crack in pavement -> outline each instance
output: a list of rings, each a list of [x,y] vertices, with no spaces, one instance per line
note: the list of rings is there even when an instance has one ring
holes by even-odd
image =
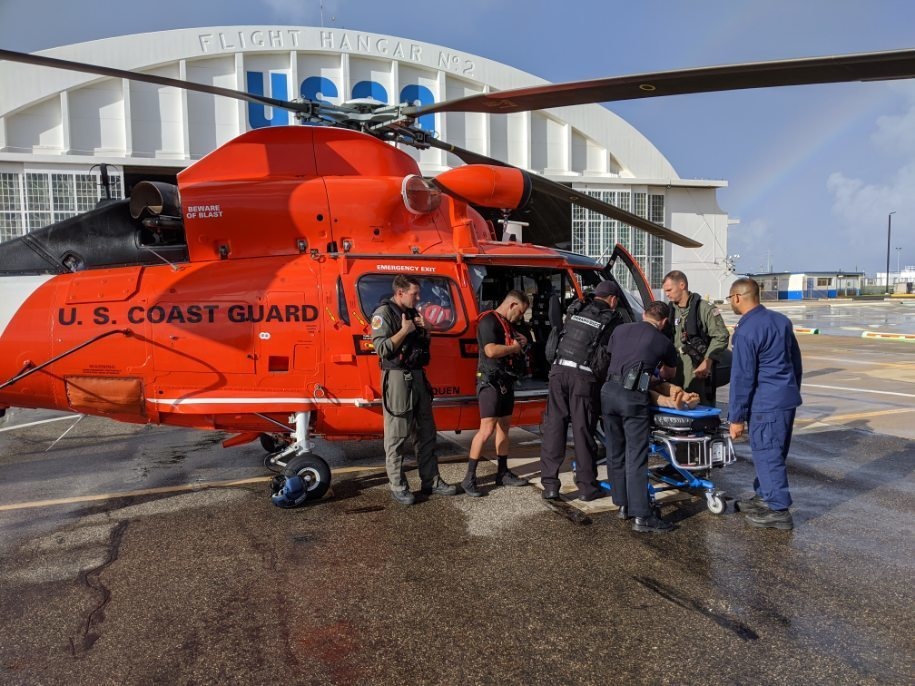
[[[746,625],[703,606],[695,600],[681,596],[678,592],[656,580],[648,577],[634,576],[634,580],[641,585],[659,595],[666,600],[685,609],[696,612],[707,617],[723,628],[733,632],[744,641],[758,640],[759,636],[756,632]]]
[[[111,592],[100,580],[101,573],[118,558],[120,546],[129,520],[122,520],[111,531],[106,559],[98,566],[93,569],[80,572],[78,579],[87,586],[101,595],[101,600],[90,612],[82,629],[76,636],[70,638],[70,653],[76,657],[89,651],[100,637],[100,633],[94,630],[105,620],[104,610],[111,598]]]

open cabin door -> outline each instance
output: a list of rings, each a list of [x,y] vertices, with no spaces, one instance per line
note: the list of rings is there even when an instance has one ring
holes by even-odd
[[[614,249],[607,264],[601,272],[603,279],[609,279],[617,282],[624,290],[625,302],[620,304],[627,312],[633,321],[640,321],[646,306],[654,300],[652,289],[644,272],[629,252],[618,243]]]

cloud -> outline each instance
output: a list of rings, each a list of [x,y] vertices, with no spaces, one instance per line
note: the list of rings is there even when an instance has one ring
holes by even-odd
[[[890,212],[896,211],[894,244],[908,248],[907,253],[911,254],[911,228],[915,214],[915,161],[899,168],[886,184],[871,183],[836,172],[830,175],[827,182],[827,188],[833,197],[833,211],[848,242],[850,250],[858,252],[865,258],[861,263],[882,264],[881,258],[885,255],[884,228],[888,224],[887,217]]]
[[[731,254],[737,254],[741,256],[737,263],[737,270],[742,273],[765,271],[767,267],[767,261],[771,261],[770,248],[773,244],[773,235],[769,222],[763,219],[754,219],[745,223],[741,223],[729,231],[728,250]]]
[[[915,250],[915,234],[912,230],[915,220],[915,160],[915,83],[893,84],[893,90],[902,95],[904,104],[899,114],[882,116],[877,119],[871,139],[875,146],[874,154],[878,159],[882,152],[895,158],[904,157],[905,162],[881,180],[854,177],[841,172],[835,172],[829,175],[826,186],[832,197],[832,212],[838,223],[838,228],[847,243],[847,251],[858,258],[859,264],[883,271],[886,252],[886,230],[889,212],[894,212],[892,247],[899,246],[910,260]]]
[[[877,119],[875,132],[872,137],[873,142],[886,152],[906,155],[915,153],[915,84],[894,84],[894,89],[902,94],[907,99],[907,109],[903,114],[882,116]]]

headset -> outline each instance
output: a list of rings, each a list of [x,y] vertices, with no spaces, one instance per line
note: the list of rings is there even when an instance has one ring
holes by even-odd
[[[304,480],[298,475],[291,476],[275,476],[272,481],[271,486],[272,495],[271,500],[275,506],[286,509],[296,507],[302,504],[307,498],[308,494]]]

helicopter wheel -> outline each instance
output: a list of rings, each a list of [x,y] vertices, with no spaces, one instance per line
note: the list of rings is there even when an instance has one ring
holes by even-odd
[[[305,483],[307,495],[306,502],[320,499],[328,490],[331,480],[331,470],[326,461],[314,454],[298,455],[290,459],[283,471],[283,475],[287,477],[298,475]]]
[[[263,449],[268,453],[274,453],[280,451],[291,443],[285,434],[275,433],[261,433],[259,437],[260,443]]]

